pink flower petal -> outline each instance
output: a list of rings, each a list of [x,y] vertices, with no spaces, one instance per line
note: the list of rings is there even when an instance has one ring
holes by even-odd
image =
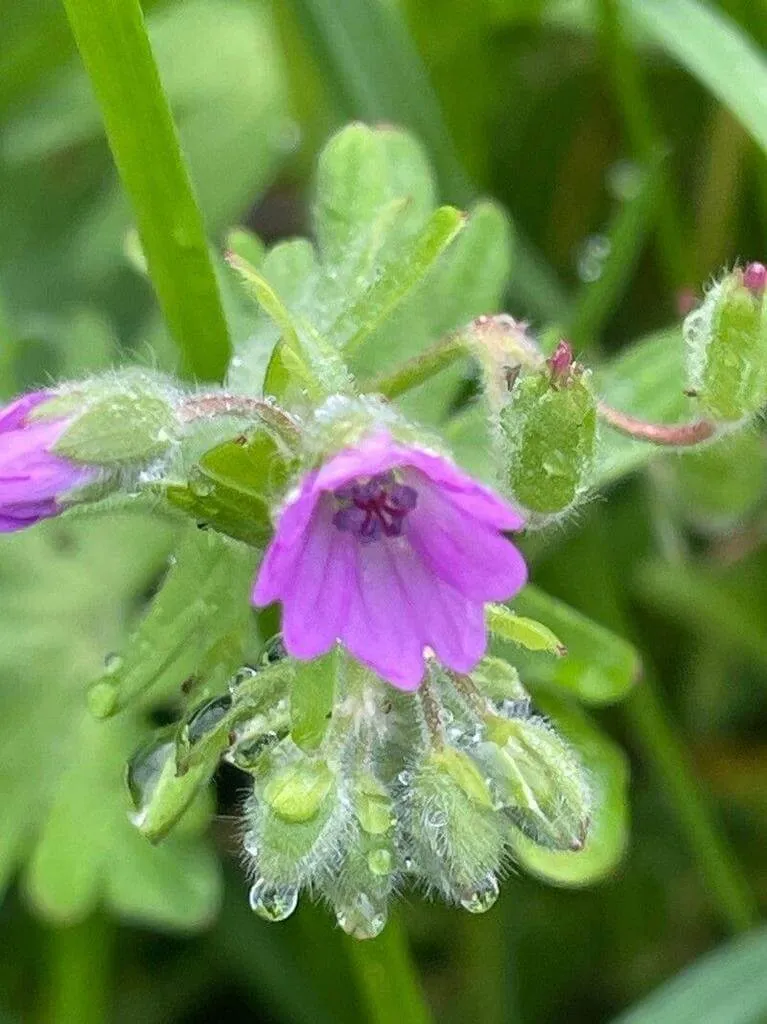
[[[432,483],[426,483],[423,479],[417,487],[419,494],[418,506],[408,519],[407,535],[413,546],[433,573],[472,601],[505,600],[517,593],[526,581],[526,568],[524,560],[516,548],[499,533],[478,522],[454,503],[450,494],[442,492]]]

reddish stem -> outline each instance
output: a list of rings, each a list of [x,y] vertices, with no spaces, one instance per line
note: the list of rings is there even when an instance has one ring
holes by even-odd
[[[707,420],[700,420],[689,423],[667,425],[648,422],[631,416],[600,402],[598,408],[599,415],[613,428],[631,437],[663,446],[680,447],[695,446],[713,437],[716,432],[715,424]]]
[[[185,422],[225,415],[236,416],[254,416],[272,426],[293,442],[297,440],[300,432],[299,424],[289,413],[269,401],[252,397],[220,393],[205,395],[193,396],[185,400],[178,409],[179,416]]]

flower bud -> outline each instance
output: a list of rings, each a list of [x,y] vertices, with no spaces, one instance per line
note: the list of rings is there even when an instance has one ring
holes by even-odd
[[[742,271],[739,267],[727,274],[708,292],[702,305],[689,314],[684,323],[688,383],[690,392],[698,397],[705,411],[712,419],[724,423],[740,423],[761,410],[767,401],[767,327],[764,297],[766,271],[761,264],[751,263]]]
[[[541,371],[521,375],[513,384],[507,401],[500,414],[500,424],[507,447],[508,461],[507,480],[512,496],[524,508],[543,517],[559,514],[571,507],[586,490],[595,452],[597,423],[596,400],[591,388],[590,374],[572,360],[572,352],[567,342],[561,342],[555,353]]]
[[[163,454],[177,437],[179,427],[175,416],[174,405],[178,396],[176,390],[160,379],[145,373],[130,372],[108,378],[102,378],[74,386],[58,395],[52,404],[36,411],[36,418],[56,417],[59,410],[68,410],[72,418],[54,446],[56,453],[78,463],[108,467],[145,464]]]
[[[503,863],[505,841],[503,819],[495,812],[489,788],[482,774],[469,755],[454,748],[444,748],[432,752],[412,774],[404,797],[408,810],[407,830],[412,838],[413,857],[419,875],[447,898],[456,901],[473,913],[489,909],[498,893],[496,876]]]
[[[514,823],[533,841],[546,848],[560,850],[580,850],[585,842],[590,816],[590,794],[582,768],[571,748],[540,718],[512,719],[490,716],[486,720],[486,739],[477,753],[493,781],[500,799]]]
[[[282,920],[295,909],[300,888],[313,883],[339,859],[343,841],[347,812],[339,800],[335,775],[324,761],[305,756],[289,739],[283,741],[267,757],[267,767],[255,781],[254,794],[246,808],[247,831],[244,848],[251,858],[255,881],[251,889],[251,907],[267,920]]]

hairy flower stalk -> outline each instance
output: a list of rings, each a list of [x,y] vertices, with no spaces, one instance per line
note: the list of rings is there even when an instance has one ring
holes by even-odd
[[[520,590],[527,577],[523,558],[502,532],[521,528],[524,519],[515,509],[442,456],[419,447],[398,442],[385,430],[376,430],[328,459],[321,467],[307,474],[280,514],[274,539],[266,552],[253,592],[253,602],[261,607],[279,599],[283,606],[283,635],[288,654],[309,660],[329,651],[337,639],[363,663],[402,690],[416,689],[424,676],[424,648],[431,648],[446,666],[465,673],[473,668],[487,648],[483,606],[489,600],[507,600]]]
[[[11,532],[30,526],[43,519],[55,516],[62,511],[70,493],[91,483],[98,477],[98,468],[78,463],[57,454],[54,448],[72,421],[72,415],[61,415],[48,418],[34,419],[34,413],[41,410],[55,396],[45,391],[37,391],[21,397],[0,411],[0,532]]]

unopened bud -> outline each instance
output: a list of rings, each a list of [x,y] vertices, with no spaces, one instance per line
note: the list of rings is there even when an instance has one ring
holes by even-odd
[[[767,271],[762,264],[752,263],[743,270],[737,268],[721,279],[708,293],[702,305],[687,316],[684,323],[689,391],[698,397],[707,414],[715,420],[725,423],[740,423],[758,412],[767,402],[767,316],[765,312],[764,293]]]
[[[522,375],[514,384],[500,416],[501,425],[508,448],[508,483],[514,499],[530,512],[545,516],[561,513],[570,507],[587,488],[596,445],[597,418],[595,397],[592,391],[589,373],[572,360],[572,351],[566,342],[561,342],[554,355],[539,372]]]
[[[409,813],[408,832],[412,835],[414,855],[421,876],[448,898],[462,904],[488,878],[494,879],[502,864],[505,840],[502,816],[494,810],[489,788],[479,769],[465,753],[449,748],[431,754],[413,775],[407,796]],[[488,909],[493,904],[491,899],[483,909]]]
[[[542,719],[508,719],[492,716],[486,720],[487,742],[482,744],[480,755],[511,818],[528,837],[543,847],[561,850],[580,850],[584,845],[590,819],[590,795],[582,767],[569,746]]]

